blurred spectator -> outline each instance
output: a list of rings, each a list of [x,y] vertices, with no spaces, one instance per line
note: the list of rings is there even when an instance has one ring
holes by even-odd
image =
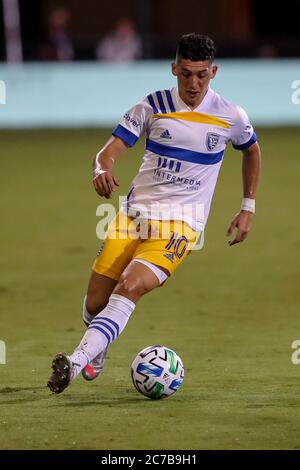
[[[120,62],[129,62],[141,58],[142,52],[142,46],[140,37],[136,33],[133,22],[128,18],[123,17],[119,20],[113,32],[109,34],[101,41],[99,43],[96,49],[96,59],[101,60]]]
[[[70,19],[70,14],[68,10],[62,7],[60,7],[52,11],[49,16],[48,20],[47,37],[42,52],[42,58],[46,60],[50,60],[67,61],[73,60],[74,56],[74,51],[73,47],[68,31],[68,26]]]
[[[264,43],[259,46],[257,54],[257,57],[262,58],[274,58],[278,56],[277,50],[276,49],[274,45],[269,43]]]

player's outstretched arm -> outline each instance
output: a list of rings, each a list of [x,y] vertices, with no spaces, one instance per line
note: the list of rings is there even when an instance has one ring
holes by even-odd
[[[251,199],[254,203],[260,170],[261,156],[260,149],[258,143],[254,143],[251,147],[243,152],[243,164],[242,168],[243,178],[243,186],[244,198]],[[254,212],[253,208],[249,206],[249,210],[247,210],[247,202],[241,209],[239,213],[235,215],[228,228],[227,232],[227,236],[230,236],[235,228],[238,229],[234,238],[228,242],[230,246],[241,242],[245,240],[251,227],[251,220]]]
[[[103,196],[108,199],[111,198],[112,194],[116,189],[119,184],[118,180],[113,174],[113,167],[115,162],[122,153],[127,149],[127,145],[118,137],[112,136],[101,150],[97,154],[93,162],[93,184],[95,189],[99,196]]]

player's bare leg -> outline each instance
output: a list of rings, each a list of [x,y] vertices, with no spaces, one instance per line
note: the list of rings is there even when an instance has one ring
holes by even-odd
[[[116,286],[113,291],[113,294],[121,295],[136,303],[141,297],[155,288],[160,286],[160,281],[151,269],[143,264],[134,260],[125,268]],[[168,277],[169,273],[166,269],[161,267],[157,267],[162,271],[165,272]]]
[[[86,303],[85,301],[86,308],[90,315],[93,317],[106,307],[110,296],[114,289],[118,281],[92,271],[89,282],[87,292]]]

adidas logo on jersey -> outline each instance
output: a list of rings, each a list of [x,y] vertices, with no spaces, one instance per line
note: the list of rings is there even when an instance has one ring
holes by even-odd
[[[174,261],[174,253],[167,253],[163,255],[165,257],[170,261],[173,263]]]
[[[169,130],[166,129],[166,130],[162,132],[160,136],[161,138],[172,139],[172,137],[169,131]]]

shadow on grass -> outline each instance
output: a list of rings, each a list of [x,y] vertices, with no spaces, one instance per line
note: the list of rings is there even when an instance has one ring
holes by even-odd
[[[46,386],[37,386],[35,387],[8,387],[0,388],[0,405],[7,405],[20,404],[28,402],[34,402],[42,400],[48,400],[50,406],[57,407],[66,407],[77,408],[91,407],[96,405],[110,407],[121,405],[136,404],[140,402],[144,403],[143,397],[117,397],[114,399],[102,399],[97,396],[89,396],[87,401],[87,396],[85,395],[80,398],[77,396],[73,397],[64,394],[60,395],[52,394]]]
[[[40,386],[36,386],[38,387],[5,387],[0,389],[0,394],[7,394],[19,392],[24,392],[28,391],[37,392],[38,390],[42,390],[46,387]]]
[[[67,397],[61,402],[52,406],[57,407],[83,408],[95,406],[112,407],[125,405],[136,404],[146,402],[141,398],[137,397],[137,398],[133,397],[133,398],[128,397],[120,398],[120,397],[113,399],[89,398],[87,401],[85,395],[80,402],[77,398],[76,400],[69,401]]]
[[[110,407],[134,405],[142,404],[144,406],[148,404],[151,406],[154,402],[166,400],[153,400],[138,394],[137,395],[133,389],[132,394],[128,391],[123,395],[116,392],[114,398],[110,397],[105,398],[100,396],[93,391],[91,391],[87,394],[69,393],[69,390],[65,393],[57,395],[50,392],[49,388],[45,386],[39,386],[23,387],[6,387],[0,388],[0,405],[9,405],[43,401],[47,400],[47,406],[54,408],[58,407],[73,408],[87,408],[95,406]]]
[[[46,390],[46,386],[38,386],[34,387],[5,387],[0,389],[0,406],[5,405],[20,404],[26,402],[36,402],[36,401],[49,398],[49,395],[45,394]]]

